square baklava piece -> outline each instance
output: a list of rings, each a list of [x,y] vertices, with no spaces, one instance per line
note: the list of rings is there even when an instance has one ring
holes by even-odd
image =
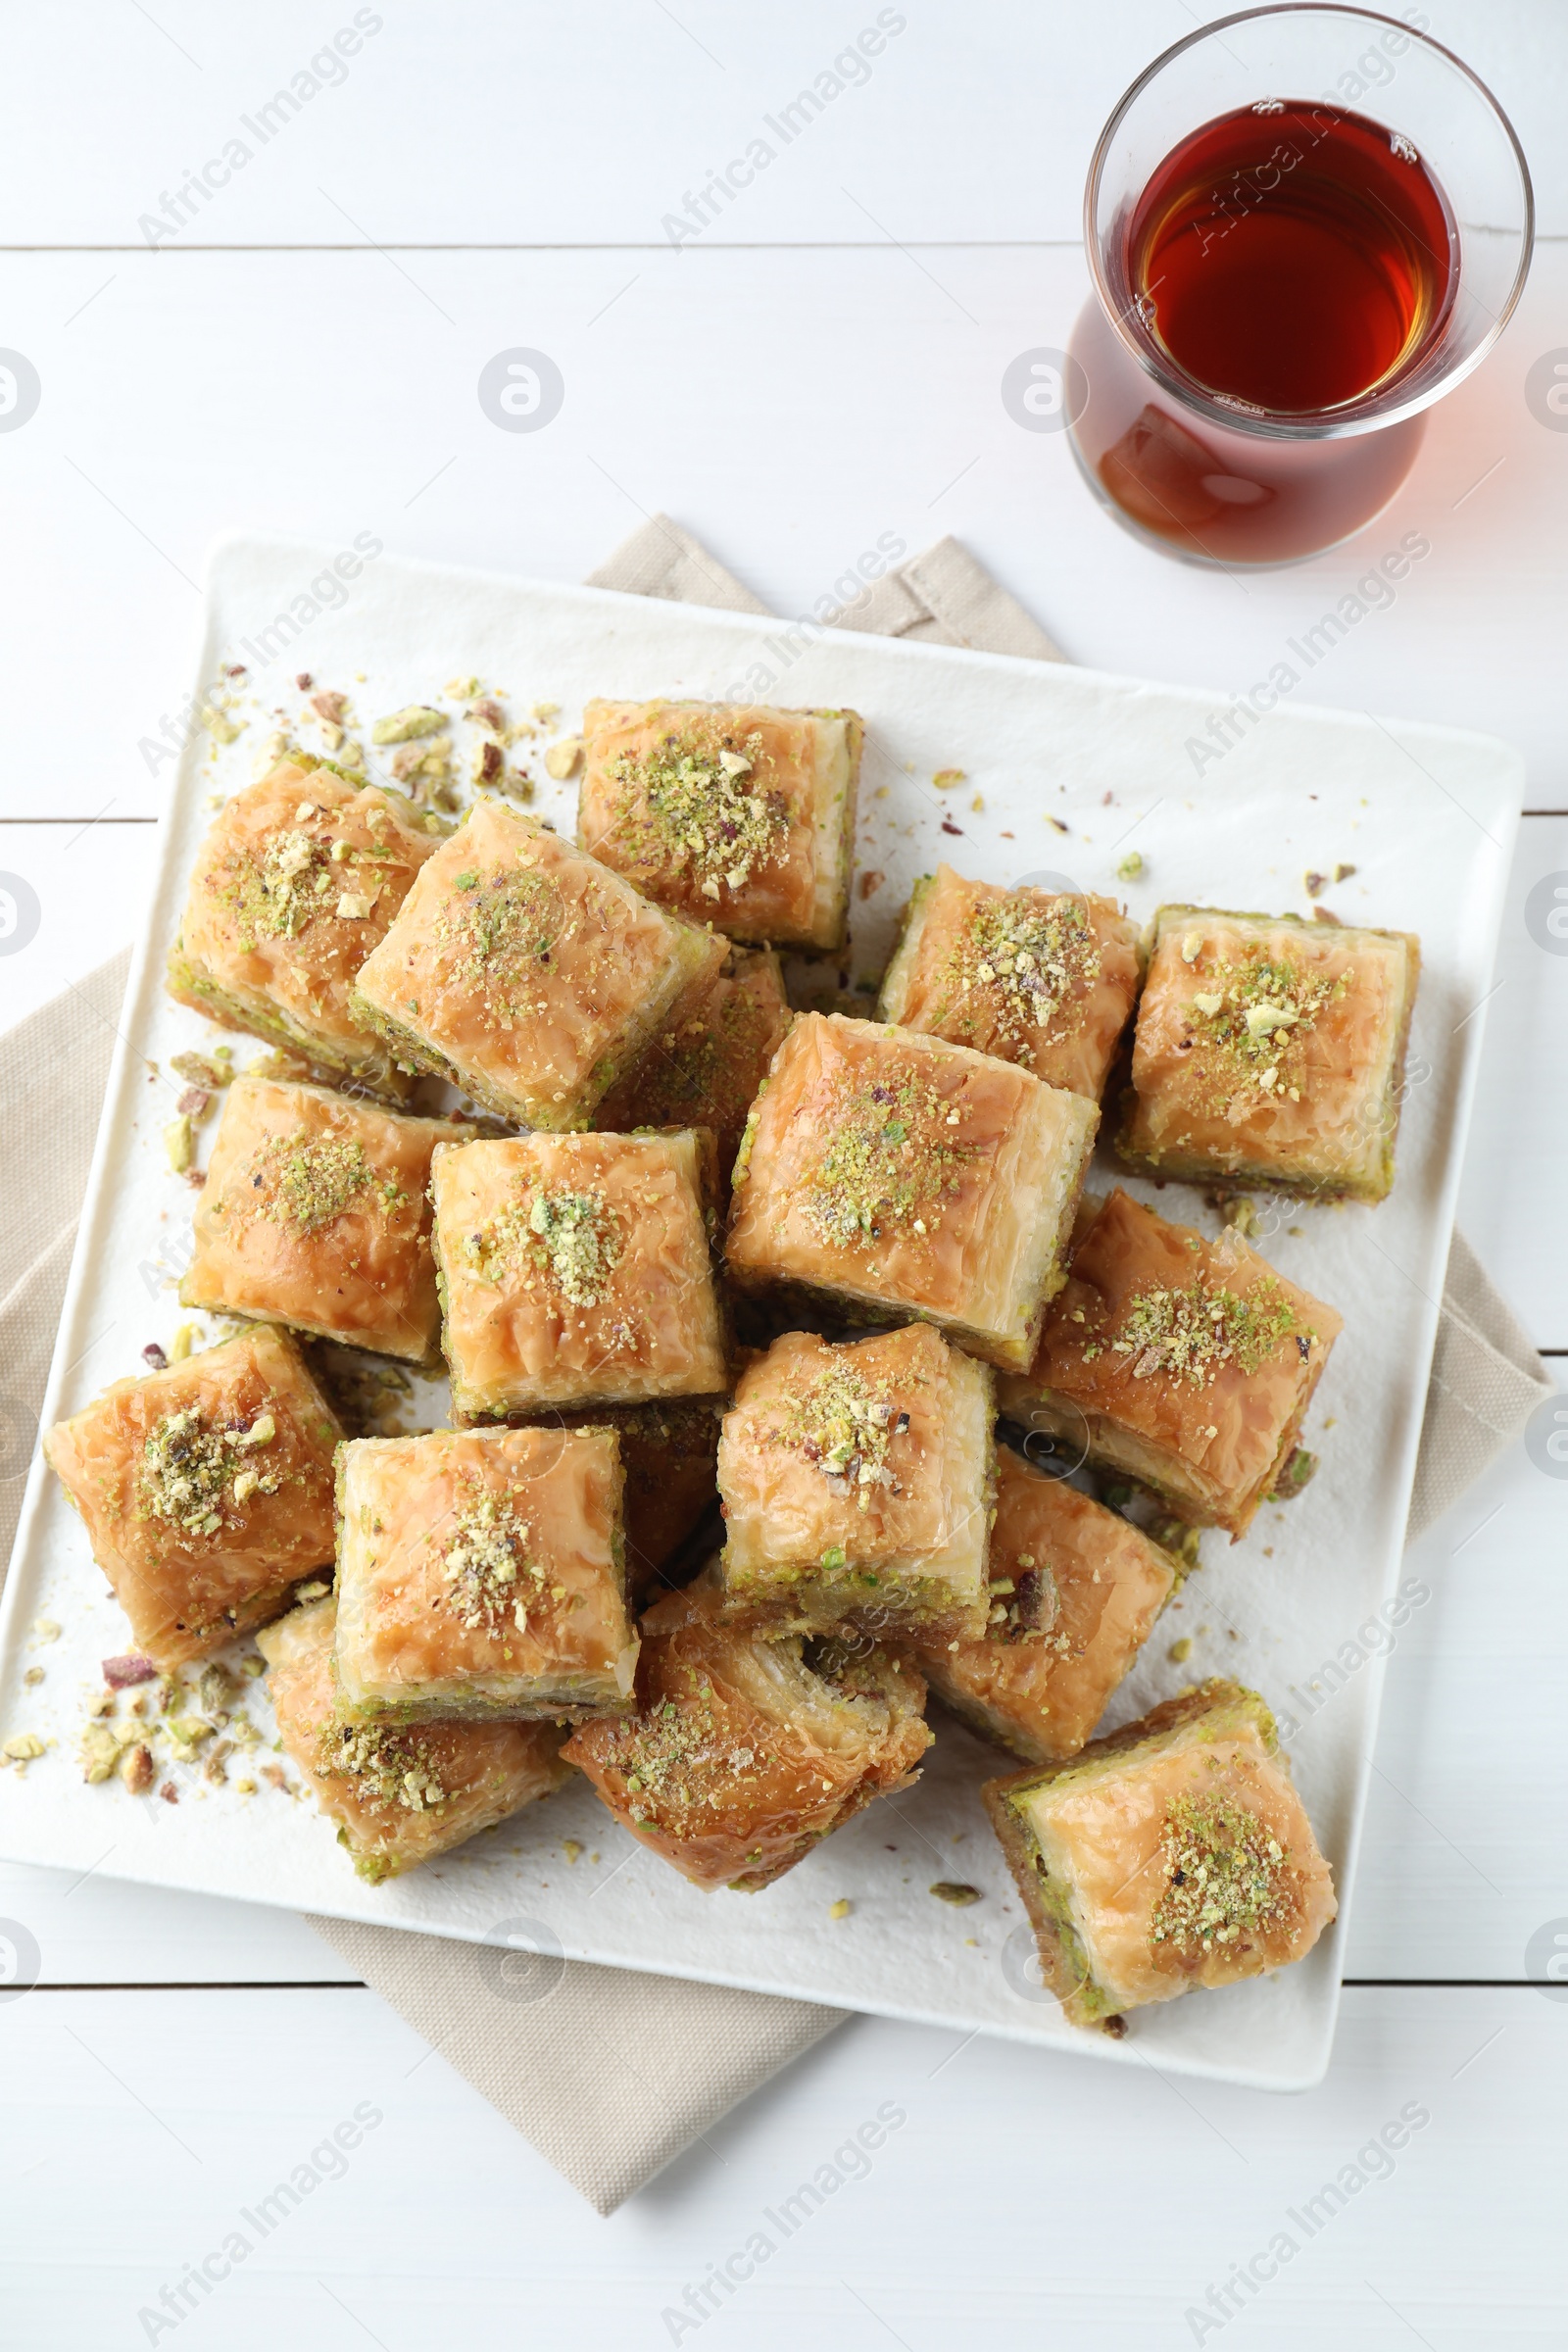
[[[613,1816],[639,1839],[699,1886],[752,1891],[772,1883],[874,1798],[908,1786],[932,1738],[922,1717],[924,1683],[915,1668],[866,1642],[804,1642],[798,1635],[769,1640],[723,1621],[717,1592],[701,1580],[686,1592],[665,1595],[643,1618],[635,1715],[578,1726],[563,1753],[583,1770]]]
[[[86,1526],[91,1549],[130,1622],[134,1647],[165,1672],[201,1657],[284,1609],[296,1582],[333,1559],[332,1462],[342,1432],[289,1337],[261,1328],[155,1373],[115,1382],[95,1402],[47,1433],[42,1450]]]
[[[332,1596],[296,1609],[259,1637],[282,1748],[301,1774],[363,1879],[378,1884],[445,1853],[556,1789],[573,1776],[561,1755],[564,1728],[547,1722],[443,1722],[398,1726],[358,1722],[338,1711],[333,1670],[336,1600]]]
[[[721,1200],[727,1203],[730,1177],[753,1101],[791,1020],[777,956],[766,950],[734,952],[707,998],[674,1027],[658,1036],[631,1076],[617,1084],[601,1104],[594,1123],[601,1129],[626,1131],[643,1126],[706,1128],[715,1136]]]
[[[1113,1690],[1128,1673],[1178,1581],[1179,1563],[1134,1524],[1062,1482],[1042,1474],[1005,1446],[999,1450],[996,1505],[988,1571],[989,1619],[983,1636],[954,1643],[917,1630],[910,1644],[933,1692],[975,1729],[1033,1762],[1058,1761],[1074,1755],[1089,1740]]]
[[[1408,934],[1173,906],[1156,915],[1148,978],[1136,1022],[1130,1094],[1116,1151],[1127,1164],[1148,1174],[1321,1199],[1379,1202],[1392,1189],[1407,1038],[1419,977],[1419,941]]]
[[[1042,1974],[1073,2024],[1118,2031],[1125,2011],[1202,1987],[1216,1987],[1260,1976],[1305,1956],[1337,1912],[1332,1878],[1278,1744],[1272,1716],[1260,1696],[1232,1682],[1215,1679],[1086,1748],[1072,1761],[1029,1770],[986,1785],[984,1798],[1039,1940]]]
[[[1082,1448],[1094,1462],[1147,1486],[1189,1525],[1221,1527],[1240,1537],[1283,1471],[1342,1323],[1340,1314],[1282,1276],[1232,1228],[1212,1240],[1161,1218],[1117,1188],[1082,1224],[1064,1288],[1051,1305],[1032,1371],[1001,1385],[1003,1411]]]
[[[1046,1302],[1054,1293],[1099,1118],[1096,1105],[988,1055],[941,1040],[835,1015],[799,1017],[779,1050],[749,1119],[737,1166],[727,1244],[728,1272],[743,1289],[784,1283],[806,1285],[869,1320],[929,1319],[967,1349],[1006,1369],[1024,1369],[1031,1359]]]
[[[407,1116],[316,1086],[242,1078],[228,1089],[194,1218],[194,1253],[179,1289],[182,1304],[280,1322],[305,1333],[404,1360],[426,1364],[436,1357],[439,1316],[426,1195],[433,1148],[465,1131],[451,1122]]]
[[[987,1561],[994,1480],[994,1376],[989,1367],[954,1348],[926,1324],[839,1346],[803,1332],[784,1336],[742,1375],[719,1441],[718,1479],[726,1535],[721,1571],[726,1603],[734,1615],[798,1631],[867,1621],[889,1636],[924,1631],[933,1641],[979,1634],[987,1616]]]
[[[547,1410],[718,1395],[727,1387],[726,1348],[710,1248],[709,1138],[688,1132],[487,1139],[436,1152],[432,1185],[443,1307],[443,1344],[452,1381],[454,1415],[461,1421],[527,1419]]]
[[[350,1009],[350,990],[364,962],[385,935],[420,868],[438,847],[426,822],[402,796],[368,784],[364,778],[296,753],[227,801],[198,851],[179,932],[167,963],[170,994],[224,1027],[252,1033],[374,1091],[401,1097],[409,1087],[386,1046]]]
[[[579,838],[585,848],[662,903],[742,942],[832,949],[842,945],[846,932],[862,723],[855,712],[781,710],[759,706],[662,701],[640,704],[592,701],[584,710],[584,771],[579,800]]]
[[[726,941],[651,902],[618,874],[563,841],[541,824],[486,798],[425,864],[385,938],[361,968],[354,997],[355,1017],[384,1040],[400,1065],[443,1077],[505,1120],[551,1132],[586,1127],[603,1097],[710,987],[725,960]]]
[[[1139,928],[1105,898],[968,881],[944,864],[914,887],[878,1005],[881,1019],[1019,1064],[1045,1082],[1098,1102],[1139,991]]]
[[[368,1721],[570,1719],[629,1707],[637,1642],[627,1610],[618,1441],[610,1431],[537,1429],[433,1433],[409,1439],[354,1441],[338,1456],[337,1503],[339,1520],[335,1674],[344,1711]]]

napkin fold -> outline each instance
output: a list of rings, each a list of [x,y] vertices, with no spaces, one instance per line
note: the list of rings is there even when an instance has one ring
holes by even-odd
[[[846,2018],[846,2010],[580,1962],[522,1973],[514,1984],[489,1948],[389,1928],[312,1917],[309,1924],[605,2216],[744,2099]],[[36,1430],[129,964],[124,952],[0,1039],[0,1198],[7,1203],[0,1241],[0,1561],[9,1558]],[[1529,1340],[1460,1235],[1452,1238],[1409,1523],[1412,1536],[1436,1521],[1513,1440],[1552,1385]],[[1055,661],[1066,658],[1023,609],[951,537],[873,583],[826,625]],[[769,610],[669,517],[649,520],[591,576],[591,585],[761,614]]]

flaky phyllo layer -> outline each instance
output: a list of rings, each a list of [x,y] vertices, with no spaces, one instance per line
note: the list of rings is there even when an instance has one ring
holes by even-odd
[[[783,1338],[743,1375],[720,1441],[718,1474],[727,1533],[721,1572],[727,1603],[734,1615],[799,1630],[856,1624],[888,1637],[921,1627],[945,1638],[977,1632],[984,1621],[993,1477],[993,1380],[990,1371],[922,1324],[885,1336],[835,1347],[799,1332]]]
[[[379,1883],[442,1854],[559,1787],[571,1776],[561,1756],[563,1730],[553,1723],[469,1723],[447,1721],[396,1727],[357,1722],[339,1712],[332,1669],[336,1601],[332,1597],[296,1609],[259,1639],[281,1740],[363,1878]]]
[[[695,1130],[656,1134],[549,1136],[478,1141],[439,1153],[434,1166],[435,1238],[443,1307],[443,1345],[452,1378],[454,1411],[465,1420],[522,1418],[547,1410],[717,1395],[728,1386],[724,1331],[711,1258],[708,1204],[710,1147]]]
[[[740,942],[825,948],[840,946],[845,934],[862,726],[856,713],[659,701],[641,705],[592,701],[584,710],[584,775],[578,808],[582,846],[662,903]]]
[[[915,1670],[874,1646],[807,1642],[797,1635],[771,1641],[723,1622],[717,1589],[707,1582],[660,1601],[643,1619],[635,1715],[628,1720],[602,1720],[579,1727],[564,1752],[585,1772],[610,1809],[636,1837],[702,1887],[760,1888],[804,1858],[819,1841],[878,1795],[906,1786],[931,1738],[921,1716],[925,1686]]]
[[[1113,1690],[1130,1669],[1177,1583],[1177,1562],[1137,1527],[1064,1483],[1042,1474],[1005,1446],[999,1451],[997,1505],[988,1564],[986,1628],[978,1637],[955,1642],[917,1630],[911,1639],[917,1661],[936,1694],[980,1732],[1034,1761],[1054,1761],[1073,1755],[1088,1741]]]
[[[569,1719],[629,1704],[637,1643],[626,1601],[618,1440],[609,1431],[550,1429],[435,1432],[411,1439],[359,1441],[342,1448],[338,1460],[339,1532],[335,1674],[342,1708],[367,1721]]]
[[[362,965],[385,935],[421,867],[449,826],[418,813],[404,797],[298,753],[229,799],[198,851],[179,934],[169,959],[168,984],[174,998],[225,1026],[249,1032],[395,1099],[408,1090],[385,1046],[350,1007],[351,989]]]
[[[737,1168],[727,1246],[729,1273],[743,1286],[801,1283],[877,1314],[928,1318],[977,1355],[1017,1370],[1030,1359],[1044,1304],[1060,1281],[1060,1263],[1098,1121],[1096,1106],[986,1055],[939,1040],[836,1015],[800,1017],[781,1046],[751,1116]]]
[[[439,1322],[427,1195],[432,1151],[465,1131],[448,1121],[405,1116],[319,1087],[241,1077],[229,1087],[194,1221],[195,1250],[180,1286],[186,1304],[283,1322],[300,1331],[418,1363],[434,1357]]]
[[[1152,1489],[1188,1521],[1243,1533],[1294,1449],[1304,1413],[1343,1322],[1336,1310],[1288,1281],[1232,1229],[1212,1241],[1155,1215],[1118,1189],[1087,1221],[1075,1245],[1066,1283],[1049,1312],[1029,1374],[1003,1382],[1002,1408],[1023,1422],[1068,1438],[1099,1463],[1122,1471]]]
[[[389,1044],[401,1063],[447,1079],[502,1117],[551,1132],[583,1128],[610,1088],[633,1067],[677,1012],[706,994],[725,961],[727,942],[654,904],[620,876],[539,824],[494,802],[482,799],[422,870],[383,941],[362,967],[353,996],[354,1014]]]
[[[1408,1034],[1419,975],[1419,943],[1412,935],[1179,906],[1160,909],[1135,1035],[1131,1089],[1117,1150],[1126,1162],[1147,1172],[1328,1199],[1382,1200],[1391,1188]]]
[[[285,1608],[295,1582],[333,1559],[332,1456],[342,1433],[291,1339],[263,1327],[164,1370],[116,1382],[91,1405],[47,1433],[43,1452],[85,1523],[93,1553],[129,1620],[135,1647],[166,1671],[205,1655]]]
[[[1075,2024],[1114,2026],[1126,2010],[1267,1973],[1305,1955],[1336,1912],[1332,1879],[1278,1745],[1272,1717],[1260,1696],[1233,1683],[1215,1679],[1087,1748],[1072,1762],[1032,1769],[987,1785],[985,1799],[1037,1933],[1043,1973]]]
[[[1137,927],[1107,899],[967,881],[945,864],[914,885],[897,951],[884,980],[878,1014],[884,1020],[1017,1063],[1045,1082],[1098,1102],[1137,994],[1140,976]]]

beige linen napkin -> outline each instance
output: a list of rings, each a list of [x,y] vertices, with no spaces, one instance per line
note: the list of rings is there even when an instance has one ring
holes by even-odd
[[[838,2009],[581,1963],[511,1963],[495,1950],[381,1927],[312,1918],[318,1933],[606,2215],[767,2079],[844,2020]],[[8,1560],[44,1391],[129,958],[122,954],[0,1040],[0,1561]],[[1515,1437],[1551,1385],[1527,1338],[1458,1235],[1453,1237],[1411,1513],[1412,1535],[1433,1522]],[[1019,606],[951,538],[871,586],[833,625],[1052,660],[1064,658]],[[731,610],[768,611],[677,525],[656,517],[592,576],[594,584]]]

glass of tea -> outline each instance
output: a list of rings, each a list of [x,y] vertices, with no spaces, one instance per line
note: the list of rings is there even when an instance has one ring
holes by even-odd
[[[1086,188],[1086,242],[1096,292],[1075,326],[1061,392],[1073,448],[1092,492],[1128,530],[1168,555],[1233,569],[1288,564],[1323,550],[1364,526],[1392,497],[1415,461],[1429,406],[1475,368],[1501,331],[1523,288],[1533,245],[1533,200],[1528,169],[1512,127],[1490,92],[1456,57],[1408,24],[1348,6],[1283,6],[1255,9],[1209,24],[1157,57],[1121,99],[1099,140]]]

